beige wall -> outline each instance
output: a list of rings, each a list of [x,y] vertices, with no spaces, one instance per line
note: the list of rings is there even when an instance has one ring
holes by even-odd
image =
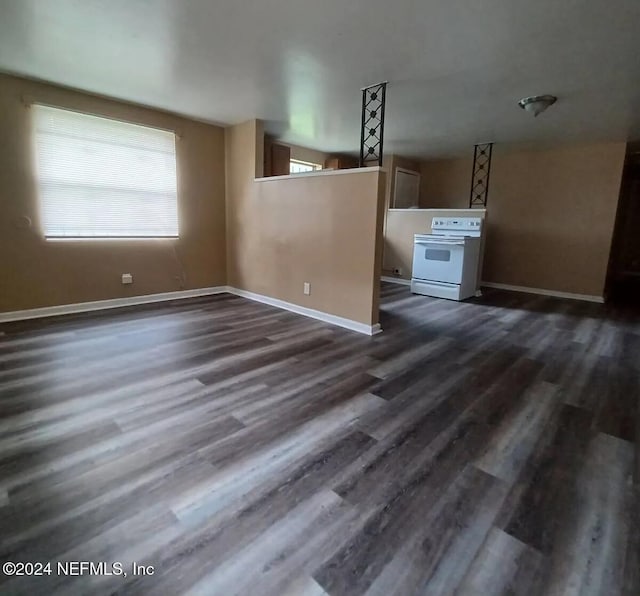
[[[226,129],[227,165],[228,266],[229,285],[370,325],[378,323],[379,278],[381,271],[382,223],[385,177],[379,170],[345,171],[287,177],[278,177],[254,181],[255,161],[252,157],[256,147],[262,146],[260,124],[252,121]],[[311,283],[311,295],[303,295],[303,282]]]
[[[494,147],[488,204],[488,223],[483,281],[597,296],[603,295],[619,193],[626,145],[618,142],[559,146],[542,150],[522,150]],[[429,161],[423,164],[423,206],[462,207],[467,206],[472,159]]]
[[[465,158],[424,161],[420,163],[420,208],[444,208],[463,209],[468,207],[473,157]]]
[[[626,143],[603,143],[599,144],[565,146],[549,150],[503,153],[499,150],[494,152],[488,204],[489,219],[484,277],[487,281],[598,296],[603,296],[625,154]]]
[[[245,269],[242,264],[245,246],[252,241],[249,228],[244,225],[244,221],[253,221],[252,206],[254,199],[254,179],[263,175],[262,159],[257,159],[257,152],[260,145],[260,137],[264,136],[262,123],[255,120],[225,128],[226,181],[227,264],[228,284],[234,287],[248,289],[249,281],[244,277]]]
[[[224,133],[223,129],[149,109],[12,77],[0,75],[0,172],[0,312],[163,292],[226,284],[225,225]],[[30,110],[24,102],[37,101],[61,107],[179,131],[180,137],[176,142],[178,173],[180,240],[90,241],[45,241],[41,231],[34,175]],[[133,273],[135,283],[127,287],[121,284],[121,273]],[[32,227],[25,229],[20,223],[25,215],[33,221]],[[182,266],[185,276],[182,283]]]

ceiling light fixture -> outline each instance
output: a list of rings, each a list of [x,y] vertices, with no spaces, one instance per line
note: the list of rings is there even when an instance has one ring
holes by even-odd
[[[541,95],[537,96],[532,96],[521,99],[518,103],[520,107],[528,112],[533,113],[534,117],[537,116],[557,101],[557,97],[550,95]]]

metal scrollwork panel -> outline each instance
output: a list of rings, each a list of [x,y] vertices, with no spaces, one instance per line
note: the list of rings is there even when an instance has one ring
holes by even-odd
[[[493,143],[477,144],[475,146],[469,207],[485,207],[487,204],[488,196]]]
[[[364,88],[362,92],[362,124],[361,128],[360,167],[375,165],[382,165],[383,151],[384,123],[386,91],[387,82],[384,82]]]

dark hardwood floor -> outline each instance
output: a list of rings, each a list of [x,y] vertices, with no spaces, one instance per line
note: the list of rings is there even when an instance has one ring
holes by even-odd
[[[159,594],[250,595],[571,594],[640,595],[640,410],[640,318],[632,310],[497,291],[463,304],[412,295],[403,286],[383,285],[382,334],[370,338],[230,295],[82,316],[8,324],[0,328],[0,562],[52,562],[51,574],[33,577],[0,576],[1,594]],[[63,575],[57,567],[59,561],[103,562],[117,574],[119,561],[128,575]],[[154,575],[133,576],[131,562],[154,566]]]

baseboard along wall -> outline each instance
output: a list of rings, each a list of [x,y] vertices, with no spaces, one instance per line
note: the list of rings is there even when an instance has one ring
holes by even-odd
[[[369,325],[281,300],[228,286],[216,286],[203,288],[128,297],[22,310],[0,313],[0,323],[4,323],[32,319],[105,310],[168,301],[226,293],[230,293],[235,295],[266,304],[360,333],[367,335],[374,335],[382,331],[380,324]]]
[[[568,299],[578,300],[599,303],[605,303],[604,296],[570,293],[545,289],[490,282],[482,281],[481,287],[500,289],[523,293],[527,293],[547,296]],[[393,283],[410,286],[411,284],[410,280],[399,278],[386,276],[382,276],[381,280],[385,282]]]

